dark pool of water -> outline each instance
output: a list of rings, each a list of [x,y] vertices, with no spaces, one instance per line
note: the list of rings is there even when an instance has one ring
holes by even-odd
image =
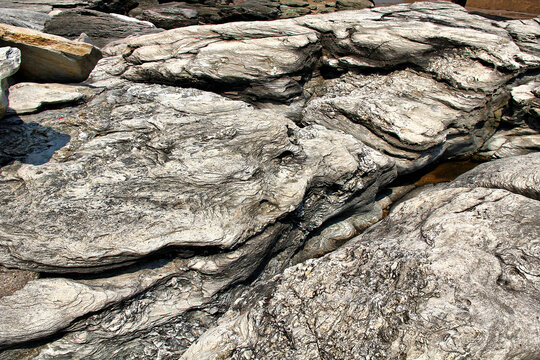
[[[512,0],[468,0],[466,8],[471,11],[477,11],[489,14],[522,19],[527,18],[540,17],[540,0],[518,0],[520,1]],[[424,0],[375,0],[376,6],[384,6],[402,3],[409,3],[419,1],[426,1]]]

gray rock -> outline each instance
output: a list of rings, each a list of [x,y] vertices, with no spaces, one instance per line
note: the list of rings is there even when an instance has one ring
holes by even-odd
[[[20,69],[17,76],[28,81],[51,82],[79,82],[85,80],[101,57],[101,52],[96,48],[88,44],[71,41],[64,38],[29,29],[0,24],[0,46],[7,46],[16,47],[21,50],[22,58]]]
[[[522,46],[527,37],[534,36],[536,23],[521,27],[512,24],[495,24],[486,18],[468,13],[461,6],[445,3],[417,3],[363,11],[351,11],[270,22],[225,24],[208,27],[190,27],[118,42],[106,49],[109,54],[120,55],[118,61],[110,64],[115,75],[132,81],[170,83],[182,86],[195,86],[231,96],[237,96],[255,103],[276,102],[300,104],[290,117],[304,124],[318,124],[349,133],[395,160],[401,173],[416,171],[437,159],[473,153],[497,130],[509,96],[506,86],[522,73],[540,67],[540,57],[528,46]],[[357,74],[363,69],[370,69],[367,74]],[[302,114],[303,102],[308,101]]]
[[[540,225],[537,218],[540,202],[505,190],[478,188],[472,189],[452,188],[423,194],[399,205],[386,219],[338,250],[320,259],[310,260],[286,270],[284,274],[260,285],[244,296],[211,328],[185,352],[181,359],[246,359],[368,358],[449,359],[459,356],[470,358],[534,358],[540,345],[538,316],[540,291],[539,268]]]
[[[14,123],[4,136],[3,151],[19,152],[18,162],[1,168],[0,193],[7,192],[0,212],[10,213],[11,222],[3,215],[0,227],[0,243],[9,244],[10,251],[0,252],[0,263],[13,267],[60,273],[112,271],[74,279],[54,277],[34,281],[12,295],[0,299],[0,344],[4,346],[43,338],[63,330],[66,336],[39,348],[41,358],[77,356],[99,358],[114,358],[127,349],[120,345],[192,311],[213,308],[234,298],[227,293],[235,285],[249,278],[275,251],[276,242],[291,245],[289,238],[293,232],[299,241],[293,251],[302,245],[302,241],[332,218],[353,206],[360,208],[373,202],[379,187],[391,181],[395,175],[393,163],[350,136],[315,126],[299,128],[291,121],[264,110],[257,110],[245,103],[198,90],[126,83],[102,93],[80,108],[50,111],[22,118],[27,121],[39,121],[40,130],[23,123]],[[63,134],[71,141],[51,156],[49,146],[42,146]],[[26,144],[16,127],[23,128]]]
[[[87,34],[90,38],[95,46],[102,47],[112,41],[124,38],[133,35],[141,35],[151,33],[160,32],[153,24],[124,16],[115,14],[108,14],[92,10],[75,9],[63,11],[58,14],[51,17],[46,23],[44,27],[44,32],[60,36],[74,40],[83,33]]]
[[[50,17],[49,15],[41,12],[21,9],[0,8],[0,23],[16,26],[28,28],[36,30],[43,31],[45,23]]]
[[[482,94],[470,91],[459,90],[425,75],[409,70],[404,70],[385,75],[357,75],[349,74],[328,82],[307,105],[304,111],[302,122],[306,124],[320,124],[328,128],[341,130],[354,136],[370,146],[394,158],[399,170],[403,173],[417,170],[443,156],[453,156],[469,153],[479,148],[483,142],[496,128],[498,123],[494,115],[496,109],[501,108],[506,98],[502,95],[491,99]]]
[[[0,120],[4,115],[8,106],[8,98],[6,93],[8,88],[7,78],[11,76],[17,72],[20,66],[21,60],[21,54],[19,49],[8,47],[1,47],[0,50]]]
[[[9,249],[0,250],[0,262],[8,266],[52,272],[97,271],[123,264],[169,246],[192,246],[221,249],[235,248],[273,223],[302,207],[301,217],[306,219],[305,229],[315,229],[346,203],[349,198],[372,183],[376,189],[392,167],[392,163],[351,137],[316,126],[299,129],[291,122],[272,113],[251,109],[247,104],[200,91],[141,85],[128,85],[99,96],[77,112],[39,121],[40,126],[55,129],[44,138],[34,135],[27,124],[16,124],[7,132],[14,135],[4,138],[2,150],[22,162],[43,164],[39,166],[16,164],[3,168],[0,192],[7,195],[0,212],[11,216],[0,221],[1,240],[11,244]],[[342,183],[330,200],[334,205],[318,209],[318,203],[327,197],[318,181]],[[71,140],[51,159],[50,147],[42,149],[39,145],[67,138]],[[319,187],[322,192],[311,206],[305,196],[320,191],[308,190]],[[11,196],[15,182],[21,184],[21,194]],[[26,133],[24,143],[20,139],[20,132]],[[14,228],[24,229],[25,236]]]
[[[535,199],[540,201],[540,173],[538,170],[540,167],[540,152],[530,154],[521,156],[510,157],[482,164],[462,175],[452,182],[452,187],[479,187],[503,189]]]
[[[43,107],[63,105],[84,100],[86,96],[92,92],[92,89],[82,86],[59,84],[18,83],[9,89],[9,109],[18,114],[23,114],[35,112]]]

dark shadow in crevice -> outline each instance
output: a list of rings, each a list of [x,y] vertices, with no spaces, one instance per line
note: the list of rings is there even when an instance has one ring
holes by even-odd
[[[16,161],[26,164],[37,165],[41,165],[49,162],[54,153],[68,144],[71,138],[68,134],[61,133],[48,126],[43,126],[35,122],[25,123],[19,116],[15,115],[0,120],[0,168]]]

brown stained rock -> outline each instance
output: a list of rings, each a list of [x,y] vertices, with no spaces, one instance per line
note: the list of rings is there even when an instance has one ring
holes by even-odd
[[[6,25],[0,25],[0,46],[9,46],[19,48],[22,53],[22,62],[18,75],[25,80],[45,82],[80,82],[86,79],[102,55],[98,49],[89,44],[71,41],[61,37],[42,33],[34,30]]]
[[[28,271],[13,269],[8,269],[0,265],[0,298],[11,295],[18,290],[22,289],[29,281],[35,280],[39,278],[39,273]]]

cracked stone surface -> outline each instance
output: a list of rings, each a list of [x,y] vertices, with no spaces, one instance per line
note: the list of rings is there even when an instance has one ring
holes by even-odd
[[[508,156],[538,151],[527,145],[526,135],[536,136],[537,73],[540,66],[540,23],[536,21],[493,21],[452,4],[424,2],[362,11],[352,11],[267,22],[246,22],[188,27],[115,41],[103,49],[104,55],[85,82],[84,103],[44,106],[38,113],[10,115],[0,121],[0,263],[20,279],[0,300],[0,359],[129,359],[280,358],[287,359],[372,357],[377,358],[532,358],[538,348],[538,196],[537,155]],[[410,173],[447,157],[475,154],[506,159],[481,166],[450,184],[437,185],[401,201],[383,221],[383,208],[410,188],[396,183],[381,193],[398,175]],[[128,11],[129,2],[64,0],[63,6]],[[500,147],[488,145],[508,132],[522,145]],[[285,0],[287,7],[305,9],[294,0]],[[16,0],[14,4],[35,3],[39,0]]]
[[[0,120],[4,115],[8,106],[8,100],[7,93],[8,87],[7,79],[18,71],[21,61],[21,55],[20,50],[15,48],[9,47],[1,47],[0,50]]]
[[[226,314],[183,354],[182,359],[246,359],[367,358],[450,359],[460,356],[474,358],[527,359],[536,356],[539,343],[540,247],[539,201],[501,189],[484,188],[481,183],[475,188],[462,188],[457,181],[456,187],[425,192],[397,206],[387,218],[338,250],[320,259],[313,259],[288,269],[281,275],[261,284],[238,300]],[[499,162],[501,170],[513,174],[520,169],[508,162]],[[517,175],[508,177],[511,184]]]

